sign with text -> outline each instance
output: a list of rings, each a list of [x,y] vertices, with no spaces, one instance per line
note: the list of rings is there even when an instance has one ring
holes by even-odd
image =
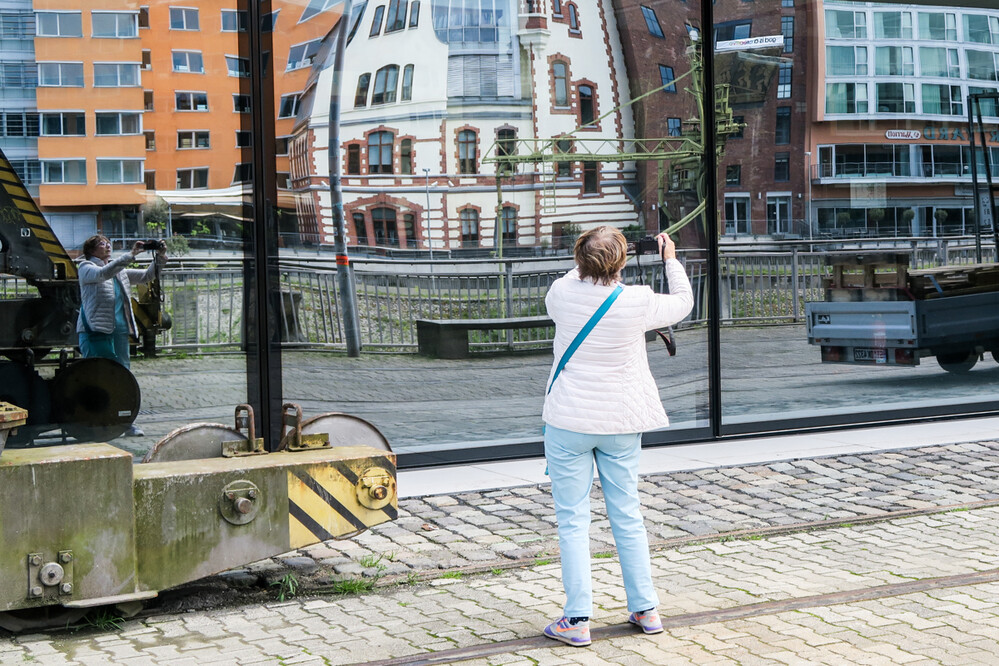
[[[917,130],[902,130],[894,129],[885,131],[885,137],[890,140],[917,140],[922,137],[922,133]]]
[[[733,40],[721,41],[717,42],[715,46],[715,52],[759,49],[776,47],[783,48],[784,44],[784,39],[783,35],[771,35]]]

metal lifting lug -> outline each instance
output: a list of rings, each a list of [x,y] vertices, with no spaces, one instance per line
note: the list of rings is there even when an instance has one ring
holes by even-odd
[[[389,505],[396,493],[396,481],[394,476],[383,468],[375,467],[367,469],[360,477],[356,487],[357,498],[360,504],[372,510],[377,510]]]

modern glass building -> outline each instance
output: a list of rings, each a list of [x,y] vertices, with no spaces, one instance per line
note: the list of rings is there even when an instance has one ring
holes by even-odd
[[[990,356],[999,343],[988,331],[967,350],[982,361],[968,372],[949,372],[928,357],[883,364],[875,341],[869,362],[840,363],[809,340],[808,302],[832,300],[912,300],[896,271],[945,267],[951,277],[996,260],[990,178],[999,162],[999,45],[999,9],[991,2],[854,2],[846,0],[403,0],[145,3],[0,0],[0,146],[5,156],[0,219],[0,399],[29,409],[31,421],[12,445],[37,446],[107,438],[133,419],[146,435],[114,440],[139,456],[174,429],[195,422],[231,423],[235,406],[249,403],[269,446],[280,439],[285,402],[300,404],[305,417],[336,411],[365,419],[383,432],[406,466],[539,455],[542,399],[552,357],[543,299],[548,285],[572,266],[571,244],[583,228],[612,223],[634,239],[665,229],[675,234],[698,297],[693,314],[673,331],[676,356],[651,337],[648,354],[673,426],[646,436],[648,446],[784,431],[992,412],[999,404],[990,390],[999,373]],[[70,262],[96,232],[111,238],[117,254],[139,239],[163,238],[172,256],[155,289],[135,295],[139,323],[128,408],[105,377],[75,377],[78,292]],[[665,289],[655,256],[630,261],[624,279]],[[430,330],[454,320],[465,322],[458,353],[441,353]]]

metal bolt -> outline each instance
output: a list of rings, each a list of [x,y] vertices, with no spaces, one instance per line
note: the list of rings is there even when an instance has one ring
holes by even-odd
[[[235,498],[235,493],[231,491],[229,491],[226,493],[226,497],[231,500],[234,500]]]
[[[73,557],[71,553],[65,552],[67,553],[62,553],[60,556],[60,561],[63,563],[68,563],[72,561]]]
[[[61,586],[61,590],[63,594],[68,594],[72,593],[73,587],[71,583],[65,583]]]
[[[30,594],[34,597],[38,597],[42,595],[42,588],[39,586],[33,586],[30,590]]]
[[[239,513],[243,514],[247,514],[251,512],[253,508],[253,504],[252,501],[246,498],[238,498],[234,503],[234,507]]]
[[[387,497],[388,491],[385,486],[380,485],[370,489],[370,493],[373,498],[377,500],[381,500]]]
[[[249,489],[247,493],[248,497],[251,499],[256,499],[257,495],[257,493],[255,489]]]
[[[40,556],[36,554],[37,555],[32,555],[30,558],[30,564],[34,566],[39,566],[41,563],[41,558]]]

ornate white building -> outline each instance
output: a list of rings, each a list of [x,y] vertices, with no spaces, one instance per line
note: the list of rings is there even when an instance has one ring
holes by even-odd
[[[368,0],[353,7],[342,75],[340,141],[343,203],[349,244],[428,249],[493,248],[502,233],[504,247],[545,245],[568,222],[585,227],[608,223],[623,226],[636,223],[638,212],[631,196],[635,183],[634,163],[567,162],[522,165],[505,177],[498,197],[495,165],[482,161],[499,144],[522,153],[534,148],[518,140],[564,136],[615,140],[633,136],[627,79],[611,0],[534,0],[518,5],[511,0]],[[292,179],[303,229],[312,228],[321,244],[333,243],[328,161],[328,103],[332,68],[318,67],[305,95],[292,151]],[[569,153],[576,149],[572,140],[559,144]]]

